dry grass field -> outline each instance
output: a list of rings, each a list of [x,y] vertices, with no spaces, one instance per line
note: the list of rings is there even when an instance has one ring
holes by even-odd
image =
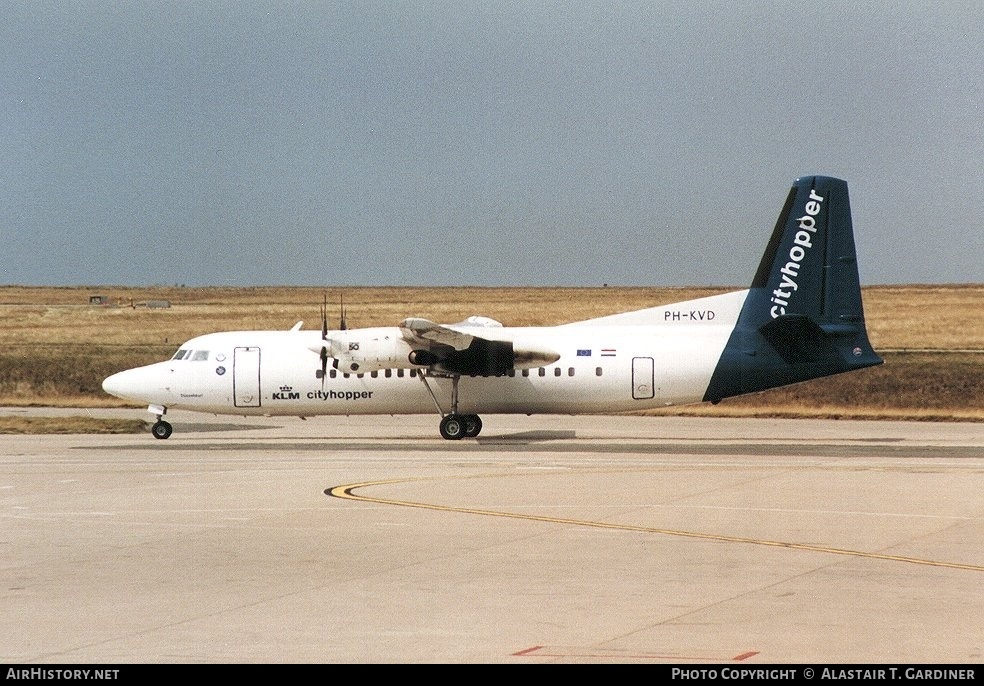
[[[202,333],[234,329],[286,329],[303,319],[307,328],[319,329],[321,301],[327,294],[332,327],[337,325],[340,298],[344,299],[349,327],[392,325],[411,315],[443,322],[457,322],[475,313],[496,318],[508,326],[549,325],[696,298],[732,290],[721,288],[436,288],[432,287],[348,288],[208,288],[34,287],[0,286],[0,405],[121,406],[101,391],[100,381],[113,371],[168,358],[182,341]],[[880,367],[708,405],[663,410],[672,414],[857,417],[984,421],[984,352],[984,284],[938,286],[880,286],[864,288],[865,312],[872,343],[887,361]],[[105,296],[108,304],[90,305],[90,296]],[[170,308],[147,307],[167,300]]]

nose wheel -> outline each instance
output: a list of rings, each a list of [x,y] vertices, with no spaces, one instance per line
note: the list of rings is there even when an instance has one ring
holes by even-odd
[[[167,411],[167,407],[160,405],[151,405],[146,409],[155,416],[156,420],[151,429],[152,435],[157,439],[166,439],[171,436],[173,429],[170,423],[164,420],[163,417]]]
[[[166,439],[171,436],[173,429],[172,425],[168,422],[160,419],[152,425],[151,430],[152,435],[157,439]]]

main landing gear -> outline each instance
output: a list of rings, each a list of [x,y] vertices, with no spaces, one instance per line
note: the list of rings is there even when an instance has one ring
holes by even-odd
[[[458,409],[458,385],[460,376],[456,374],[448,375],[452,382],[451,405],[451,412],[445,415],[436,396],[428,383],[425,375],[419,375],[428,391],[431,395],[439,412],[442,416],[439,427],[441,435],[446,440],[459,440],[463,438],[473,438],[478,436],[482,429],[482,419],[476,414],[459,414]]]
[[[481,419],[478,415],[470,414],[459,414],[453,413],[443,417],[440,423],[440,432],[443,438],[450,440],[457,440],[463,438],[474,438],[479,434],[482,428],[482,423]]]

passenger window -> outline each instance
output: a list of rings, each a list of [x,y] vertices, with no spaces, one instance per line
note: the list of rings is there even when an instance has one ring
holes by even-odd
[[[372,372],[371,370],[370,376],[373,378],[378,378],[378,372],[377,370],[373,370]]]
[[[562,372],[561,368],[558,367],[554,369],[554,375],[557,377],[561,376]]]
[[[538,373],[540,377],[544,377],[546,374],[546,369],[542,367],[538,369]]]
[[[522,372],[522,376],[525,377],[529,377],[529,369],[523,369]]]
[[[600,377],[603,373],[603,371],[602,367],[597,367],[596,370],[596,376]]]
[[[329,370],[329,377],[333,379],[336,378],[337,374],[337,370],[336,369],[333,369]]]
[[[386,378],[391,378],[392,376],[392,370],[390,369],[386,369],[384,373]]]
[[[571,366],[568,370],[568,375],[569,377],[573,377],[575,374],[575,369],[572,367]]]
[[[397,370],[397,375],[399,378],[403,378],[404,376],[404,368],[403,370],[402,368]]]

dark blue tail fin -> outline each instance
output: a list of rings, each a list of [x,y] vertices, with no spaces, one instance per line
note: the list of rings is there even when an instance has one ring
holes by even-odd
[[[883,363],[867,341],[847,184],[842,180],[820,175],[798,178],[793,185],[757,271],[734,330],[703,398],[709,401],[863,368]]]

